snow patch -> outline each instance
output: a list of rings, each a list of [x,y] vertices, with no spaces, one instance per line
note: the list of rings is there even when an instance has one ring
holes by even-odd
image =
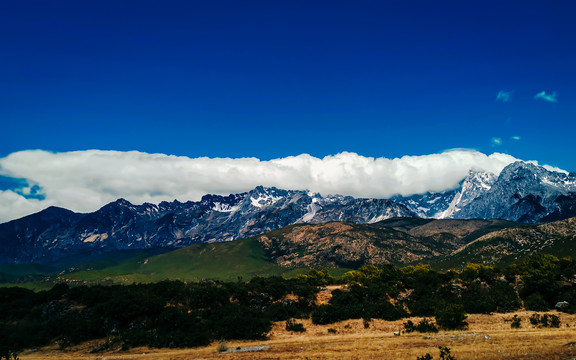
[[[263,207],[272,205],[281,199],[283,198],[281,197],[261,194],[258,198],[250,197],[250,200],[253,207],[259,208],[263,208]]]
[[[239,208],[239,206],[232,206],[228,204],[217,202],[215,202],[212,208],[213,211],[229,213],[230,212],[234,212],[238,210]]]
[[[108,238],[108,234],[106,233],[102,234],[94,234],[85,238],[83,241],[85,243],[89,242],[102,241],[107,239]]]
[[[385,220],[390,218],[390,216],[381,214],[381,215],[373,217],[373,218],[368,221],[368,224],[370,224]]]
[[[318,205],[316,201],[313,201],[317,199],[313,199],[312,204],[308,205],[307,208],[307,213],[298,220],[297,222],[305,222],[303,223],[309,222],[313,219],[317,212],[317,211],[321,209],[321,206]]]

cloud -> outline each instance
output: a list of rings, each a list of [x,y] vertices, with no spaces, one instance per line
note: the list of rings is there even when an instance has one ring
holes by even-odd
[[[16,192],[9,190],[0,190],[0,223],[6,221],[37,212],[56,203],[52,200],[48,201],[42,201],[38,199],[28,198]]]
[[[539,99],[550,102],[557,103],[558,101],[556,92],[555,92],[551,94],[547,94],[545,93],[547,92],[543,91],[534,96],[535,99]]]
[[[500,90],[497,95],[497,96],[496,100],[499,101],[506,102],[510,102],[511,100],[512,91],[508,91]]]
[[[498,137],[494,137],[491,139],[491,143],[493,147],[502,145],[502,139]]]
[[[160,154],[93,150],[59,153],[35,150],[17,152],[0,159],[0,175],[26,180],[29,187],[36,186],[42,193],[43,199],[26,197],[27,189],[0,191],[0,221],[6,221],[39,211],[51,205],[64,207],[77,212],[91,212],[108,203],[122,197],[134,203],[169,201],[176,199],[181,201],[198,200],[205,194],[227,194],[249,191],[258,185],[271,186],[287,189],[310,190],[324,195],[337,194],[365,197],[387,198],[396,194],[407,195],[455,188],[471,169],[488,171],[497,174],[507,165],[519,159],[503,153],[484,154],[477,151],[458,149],[430,155],[412,156],[391,159],[366,157],[349,152],[318,158],[306,154],[265,161],[254,158],[193,158]]]
[[[520,141],[521,139],[521,137],[519,136],[512,136],[511,139],[515,141]]]

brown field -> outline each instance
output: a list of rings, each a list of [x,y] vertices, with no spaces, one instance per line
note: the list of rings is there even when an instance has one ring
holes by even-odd
[[[429,352],[435,359],[439,358],[438,346],[448,346],[456,359],[576,359],[576,315],[553,312],[561,318],[561,327],[556,329],[548,328],[534,328],[529,324],[528,317],[534,312],[516,312],[522,319],[522,329],[511,329],[509,320],[515,314],[472,315],[468,316],[469,328],[464,331],[454,331],[431,334],[412,333],[394,337],[394,332],[399,330],[407,319],[392,322],[379,320],[372,320],[368,329],[363,328],[362,320],[351,320],[329,325],[317,326],[311,324],[310,320],[296,320],[304,324],[308,331],[302,334],[286,332],[284,322],[276,323],[266,341],[231,341],[224,344],[230,349],[242,348],[252,346],[265,346],[263,350],[250,352],[218,353],[219,344],[215,343],[205,347],[189,349],[158,349],[138,348],[123,352],[117,351],[95,354],[90,354],[89,350],[95,347],[99,342],[93,342],[64,351],[60,351],[54,346],[35,351],[27,351],[20,354],[20,360],[83,359],[153,359],[172,360],[195,359],[370,359],[384,359],[413,360]],[[328,328],[337,329],[337,334],[328,334]],[[411,318],[416,322],[421,318]]]

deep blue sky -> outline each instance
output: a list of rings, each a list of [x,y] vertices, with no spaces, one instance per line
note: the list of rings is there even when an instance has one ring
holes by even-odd
[[[18,150],[35,149],[62,151],[91,149],[136,150],[189,156],[274,158],[307,153],[320,157],[346,151],[377,157],[428,154],[451,148],[473,148],[486,153],[498,151],[576,171],[576,2],[572,1],[238,1],[4,1],[0,6],[0,158]],[[542,91],[556,95],[557,103],[533,98]],[[509,103],[495,99],[500,90],[512,93]],[[502,144],[493,144],[492,138],[499,138]]]

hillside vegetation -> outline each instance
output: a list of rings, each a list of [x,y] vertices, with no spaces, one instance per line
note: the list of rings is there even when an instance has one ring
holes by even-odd
[[[298,331],[307,331],[297,319],[309,319],[316,325],[331,324],[351,319],[363,319],[367,327],[372,319],[395,321],[411,317],[428,317],[426,331],[464,329],[468,326],[467,314],[484,314],[519,310],[546,311],[556,308],[567,313],[576,313],[576,262],[570,259],[559,259],[551,255],[533,254],[521,263],[501,269],[477,264],[469,264],[461,271],[439,272],[426,265],[399,267],[389,263],[380,267],[366,265],[335,278],[326,271],[313,270],[289,280],[278,277],[255,277],[248,281],[224,282],[197,282],[163,281],[149,284],[80,286],[72,286],[62,283],[47,291],[35,292],[18,287],[0,288],[0,356],[9,356],[27,348],[56,344],[63,348],[93,339],[106,339],[105,343],[92,351],[143,346],[160,347],[185,347],[202,346],[216,340],[265,339],[276,321],[287,321],[286,326]],[[326,286],[334,282],[342,285],[321,298],[318,292],[327,292]],[[545,326],[561,326],[553,316],[546,315]],[[421,325],[405,322],[404,327],[408,332]]]
[[[389,263],[400,265],[428,264],[437,269],[461,268],[468,262],[502,266],[521,261],[535,251],[545,252],[560,257],[569,256],[576,257],[576,218],[545,224],[529,225],[500,220],[437,220],[413,218],[393,218],[373,224],[358,224],[346,222],[333,222],[321,224],[296,224],[255,237],[223,243],[200,243],[176,250],[156,249],[118,252],[76,258],[77,264],[71,259],[64,259],[53,267],[31,264],[7,265],[0,267],[0,281],[6,284],[10,283],[35,289],[46,289],[58,282],[81,284],[116,283],[123,284],[155,282],[167,279],[194,281],[205,279],[232,281],[250,278],[255,275],[292,277],[311,268],[328,268],[334,274],[341,274],[348,269],[356,269],[363,265],[374,265],[379,266]]]

